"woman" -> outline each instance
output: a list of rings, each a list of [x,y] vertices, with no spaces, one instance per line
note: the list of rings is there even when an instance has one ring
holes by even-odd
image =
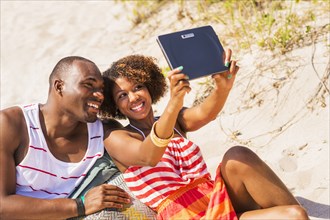
[[[131,55],[123,58],[113,63],[111,67],[103,73],[105,80],[105,101],[102,107],[102,114],[119,118],[128,118],[129,124],[124,128],[108,132],[104,142],[107,150],[124,176],[125,182],[138,199],[157,211],[159,219],[273,219],[308,219],[307,214],[281,181],[261,159],[249,149],[237,146],[228,150],[224,156],[222,163],[218,167],[215,180],[211,179],[199,147],[186,138],[186,133],[200,128],[214,119],[223,107],[234,82],[236,74],[239,68],[235,61],[231,61],[230,70],[225,73],[212,75],[216,86],[210,95],[201,103],[195,107],[183,108],[184,95],[191,90],[187,76],[181,72],[182,67],[175,69],[168,74],[170,89],[170,99],[163,113],[159,118],[155,118],[152,107],[164,94],[167,88],[165,79],[153,58],[137,55]],[[226,55],[227,64],[231,59],[231,50],[227,50]]]

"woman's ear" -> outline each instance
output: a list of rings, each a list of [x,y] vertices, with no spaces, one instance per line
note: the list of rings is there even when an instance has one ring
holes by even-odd
[[[58,79],[54,81],[54,88],[56,92],[57,93],[62,96],[63,85],[64,83],[62,80]]]

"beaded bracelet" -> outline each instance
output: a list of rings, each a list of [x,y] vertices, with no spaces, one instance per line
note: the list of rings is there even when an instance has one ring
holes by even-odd
[[[80,216],[84,216],[85,214],[84,197],[83,200],[80,196],[79,198],[76,198],[75,201],[77,205],[78,217]]]
[[[174,135],[174,131],[172,131],[172,133],[170,137],[166,139],[159,138],[155,133],[154,129],[155,125],[157,122],[157,121],[153,124],[150,134],[151,141],[154,142],[152,143],[158,147],[166,147],[169,143],[173,137]]]

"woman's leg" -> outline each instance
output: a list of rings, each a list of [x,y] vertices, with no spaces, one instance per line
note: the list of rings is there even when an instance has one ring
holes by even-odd
[[[232,202],[234,208],[237,213],[241,213],[240,219],[253,218],[253,219],[264,218],[271,219],[271,217],[275,219],[308,219],[308,215],[284,184],[270,168],[251,150],[245,147],[236,146],[230,149],[225,154],[221,166],[221,174],[225,182],[229,196]]]
[[[286,206],[277,206],[269,208],[247,211],[238,215],[239,219],[242,220],[246,220],[250,219],[257,220],[266,220],[264,219],[271,220],[299,220],[303,220],[308,219],[308,216],[304,209],[299,205],[288,205]]]

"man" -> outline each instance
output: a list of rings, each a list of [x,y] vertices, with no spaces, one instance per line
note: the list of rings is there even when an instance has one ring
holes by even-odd
[[[105,184],[95,187],[88,192],[83,199],[70,199],[66,197],[77,187],[98,158],[102,157],[104,152],[103,141],[104,130],[102,124],[96,116],[103,101],[103,80],[99,69],[93,62],[84,58],[75,56],[64,58],[57,63],[49,78],[49,92],[47,102],[43,104],[35,104],[18,107],[13,107],[1,110],[0,115],[0,213],[1,219],[34,219],[38,218],[45,219],[67,218],[94,213],[105,208],[120,208],[130,202],[129,195],[123,190],[116,186]],[[120,126],[114,120],[111,126]]]

